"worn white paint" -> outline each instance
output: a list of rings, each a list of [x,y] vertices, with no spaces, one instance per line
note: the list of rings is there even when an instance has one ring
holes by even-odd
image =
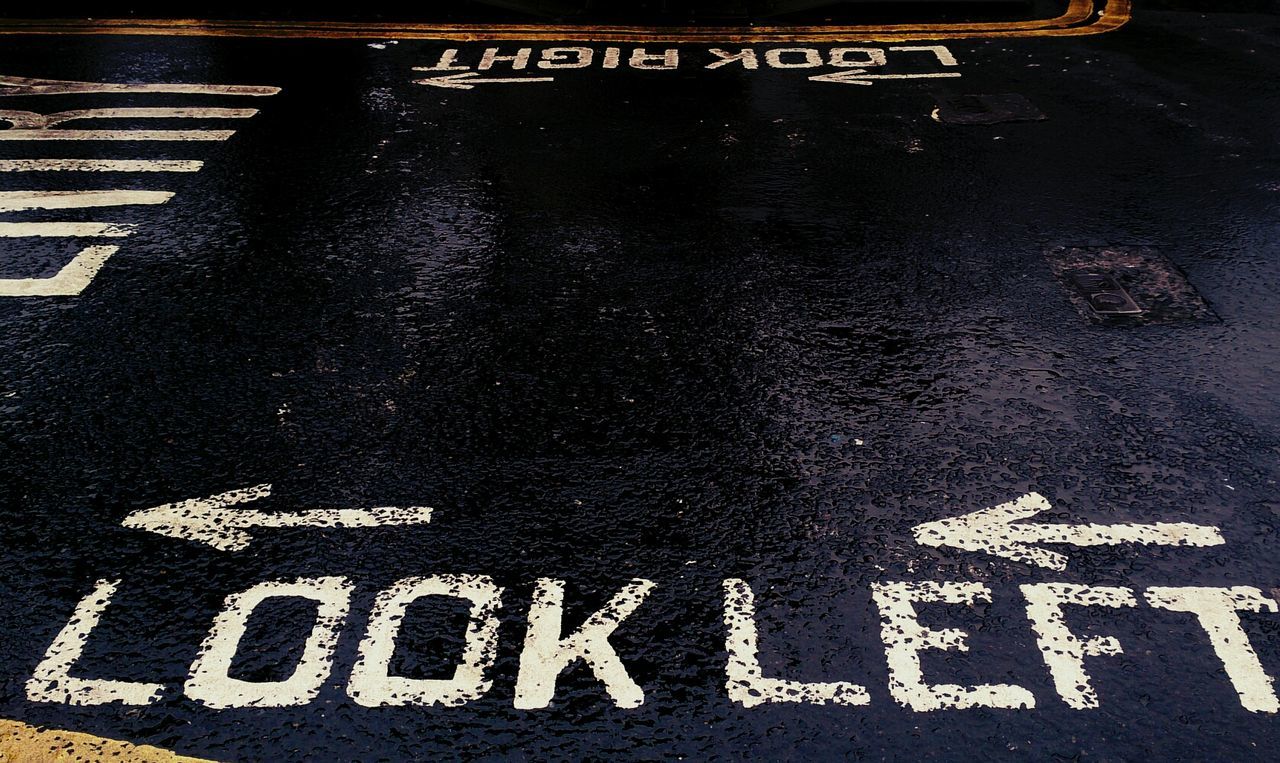
[[[61,95],[115,93],[154,93],[220,95],[269,96],[281,92],[279,87],[185,83],[150,84],[136,83],[108,83],[32,78],[0,75],[0,97],[16,95]]]
[[[631,68],[639,70],[676,70],[679,66],[679,49],[666,49],[657,53],[650,52],[644,48],[637,48],[632,51],[628,64]]]
[[[1144,594],[1152,606],[1168,610],[1193,614],[1206,633],[1245,709],[1253,712],[1280,713],[1280,703],[1275,692],[1274,679],[1266,673],[1242,625],[1238,611],[1277,613],[1277,603],[1257,588],[1246,586],[1236,586],[1228,588],[1202,587],[1151,587]]]
[[[991,589],[979,583],[897,582],[872,584],[873,598],[879,609],[882,621],[881,632],[889,668],[889,687],[891,695],[901,704],[916,711],[981,707],[1004,708],[1034,708],[1034,696],[1024,687],[1008,684],[984,684],[970,687],[953,684],[931,684],[925,682],[919,652],[932,649],[968,651],[964,633],[957,629],[934,630],[923,626],[918,619],[914,603],[967,604],[991,601]]]
[[[9,159],[0,161],[0,172],[68,172],[183,173],[198,172],[203,166],[203,162],[195,160],[153,160],[131,159]]]
[[[496,63],[509,63],[513,70],[525,69],[528,65],[532,52],[531,48],[519,48],[514,54],[507,55],[501,54],[499,48],[486,48],[476,69],[482,71],[492,69]]]
[[[675,71],[682,65],[682,50],[674,48],[653,51],[644,47],[625,49],[610,46],[599,52],[588,46],[555,46],[546,48],[528,47],[503,49],[498,47],[485,48],[473,65],[460,60],[461,49],[455,48],[444,49],[433,64],[413,67],[418,72],[473,73],[509,68],[513,73],[533,67],[546,70],[583,69],[597,65],[606,70],[620,69],[624,61],[630,69]],[[827,66],[839,69],[878,67],[888,64],[895,53],[928,53],[943,67],[958,67],[958,61],[947,47],[939,45],[903,45],[886,47],[803,47],[769,48],[761,51],[748,47],[733,50],[716,47],[707,48],[705,53],[713,59],[702,65],[704,69],[712,70],[735,64],[749,71],[760,71],[762,58],[766,68],[786,70],[817,68]],[[955,74],[920,73],[888,76],[882,78],[908,79],[959,76]]]
[[[480,84],[528,84],[554,81],[553,77],[515,77],[485,78],[474,72],[437,76],[414,80],[415,84],[447,89],[458,89],[469,90]]]
[[[146,142],[169,141],[204,141],[208,142],[225,141],[236,133],[231,130],[116,130],[49,129],[9,129],[0,131],[0,141],[137,141]]]
[[[507,51],[497,47],[485,48],[474,67],[459,61],[459,49],[453,48],[444,51],[433,65],[413,67],[415,71],[432,72],[487,72],[500,68],[520,71],[528,69],[534,61],[535,48],[525,47]],[[595,65],[597,59],[603,69],[618,69],[623,59],[623,49],[616,47],[607,47],[598,58],[594,49],[584,46],[556,46],[538,50],[536,67],[543,70],[582,69]],[[679,68],[680,56],[678,49],[651,51],[645,48],[633,48],[627,55],[627,66],[639,70],[673,70]],[[517,78],[497,80],[473,80],[489,82],[521,82],[546,80]],[[419,84],[434,84],[439,81],[450,82],[450,78],[433,78]]]
[[[345,691],[361,707],[462,706],[489,693],[498,649],[502,590],[487,575],[440,575],[404,578],[377,595]],[[343,577],[326,577],[285,582],[264,582],[226,598],[192,664],[184,690],[194,701],[218,709],[299,706],[314,702],[334,668],[335,649],[349,612],[353,585]],[[936,630],[922,625],[915,605],[969,605],[991,601],[991,589],[977,582],[887,582],[872,584],[872,597],[880,613],[890,692],[895,701],[914,712],[988,707],[1006,709],[1035,708],[1034,696],[1024,687],[1010,684],[957,685],[925,682],[921,653],[930,650],[968,651],[965,632],[955,629]],[[559,675],[581,659],[619,708],[642,706],[645,693],[628,674],[609,638],[641,605],[655,584],[634,579],[569,635],[563,635],[564,581],[543,578],[536,583],[515,686],[515,708],[544,709],[553,700]],[[1066,607],[1137,608],[1140,601],[1132,589],[1063,583],[1020,585],[1031,627],[1057,692],[1071,709],[1097,708],[1101,704],[1085,665],[1089,659],[1124,654],[1116,637],[1072,632]],[[1153,608],[1194,615],[1246,710],[1271,714],[1280,712],[1274,679],[1266,673],[1238,612],[1276,613],[1280,607],[1257,587],[1228,587],[1151,587],[1143,595]],[[161,683],[92,679],[92,667],[81,664],[85,647],[121,582],[101,580],[77,605],[24,688],[29,701],[75,705],[145,705],[157,702],[167,687]],[[871,704],[866,687],[850,682],[806,682],[766,677],[760,663],[754,594],[746,581],[733,578],[723,581],[727,692],[730,700],[748,709],[776,702],[860,706]],[[463,653],[449,678],[413,679],[390,674],[408,609],[425,597],[450,597],[470,604]],[[275,598],[303,598],[317,603],[316,618],[307,626],[304,650],[287,678],[277,681],[244,681],[231,678],[230,671],[244,640],[249,619],[266,602]],[[1195,656],[1167,650],[1157,653],[1175,667],[1190,665]],[[1156,638],[1149,650],[1171,642]],[[942,608],[934,606],[927,617],[937,618]]]
[[[1061,583],[1023,584],[1020,589],[1027,601],[1027,614],[1037,638],[1037,643],[1058,693],[1067,705],[1076,709],[1098,708],[1099,700],[1085,667],[1085,657],[1122,655],[1123,649],[1117,640],[1110,636],[1079,637],[1068,628],[1062,607],[1068,605],[1084,607],[1093,606],[1116,608],[1138,606],[1132,589],[1116,587],[1094,587]]]
[[[562,69],[577,69],[590,67],[594,57],[594,51],[588,47],[556,47],[543,50],[537,64],[538,68],[553,70]]]
[[[243,108],[167,107],[129,107],[125,108],[101,108],[70,110],[47,114],[21,110],[0,110],[0,121],[9,122],[14,129],[49,129],[72,121],[110,119],[248,119],[259,113],[257,109]]]
[[[94,190],[86,191],[0,191],[0,212],[14,212],[38,209],[62,209],[164,204],[172,198],[173,193],[165,191]],[[76,296],[86,288],[109,257],[118,251],[118,246],[92,246],[83,249],[54,276],[46,278],[16,278],[0,279],[0,297]],[[126,237],[133,232],[134,226],[109,223],[83,222],[0,222],[0,238],[43,237]]]
[[[225,141],[235,134],[232,130],[190,129],[74,129],[62,126],[79,120],[211,120],[248,119],[259,113],[257,109],[196,106],[128,106],[73,109],[47,113],[16,109],[0,109],[0,120],[11,127],[0,131],[0,141]],[[246,96],[269,96],[280,92],[280,88],[264,86],[102,83],[29,78],[0,75],[0,96],[63,95],[125,93],[161,93]],[[174,195],[168,191],[98,190],[90,191],[0,191],[0,212],[165,203]],[[83,291],[118,247],[96,246],[83,249],[52,278],[0,279],[0,297],[73,296]],[[0,172],[197,172],[204,163],[191,160],[34,158],[0,160]],[[97,222],[0,222],[0,238],[47,237],[123,237],[131,234],[135,226]]]
[[[457,58],[459,53],[459,49],[453,48],[443,51],[437,63],[431,66],[423,66],[413,67],[413,71],[467,71],[471,69],[468,65],[458,63]]]
[[[841,84],[864,85],[872,85],[875,81],[887,80],[929,79],[962,77],[960,72],[944,72],[901,74],[868,74],[865,69],[851,69],[808,77],[811,81]]]
[[[876,67],[886,65],[888,61],[887,52],[881,48],[857,47],[832,48],[828,53],[827,62],[829,66],[840,68],[855,68]]]
[[[119,246],[91,246],[82,250],[55,275],[47,278],[16,278],[0,279],[0,297],[71,296],[79,295],[91,282],[108,258],[119,250]]]
[[[192,499],[132,512],[121,523],[128,528],[152,532],[174,538],[202,543],[224,551],[239,551],[248,547],[253,539],[247,529],[258,528],[365,528],[427,524],[431,521],[432,508],[427,507],[384,507],[365,509],[317,509],[293,513],[269,513],[232,507],[271,495],[271,484],[263,484],[214,495],[206,498]]]
[[[870,86],[874,84],[872,80],[868,79],[863,68],[847,71],[840,71],[819,75],[809,76],[811,81],[864,86]]]
[[[824,65],[824,58],[819,50],[812,48],[774,48],[765,51],[765,61],[770,68],[779,69],[816,68]]]
[[[932,54],[942,66],[957,66],[958,62],[952,53],[944,46],[892,46],[886,49],[878,47],[838,47],[827,50],[825,54],[820,48],[797,47],[766,50],[764,56],[767,67],[777,69],[794,69],[815,68],[825,65],[837,68],[859,68],[883,66],[889,62],[889,52],[924,52]],[[713,47],[706,51],[715,59],[705,65],[705,69],[716,69],[735,64],[741,65],[744,70],[760,70],[760,56],[754,48],[743,48],[733,51]],[[843,81],[838,79],[819,79],[819,81]],[[924,74],[919,76],[933,77],[938,75]],[[896,78],[912,78],[905,75],[900,75]]]
[[[348,611],[352,585],[343,577],[324,577],[286,582],[264,582],[229,597],[217,617],[193,665],[184,689],[186,695],[201,704],[217,709],[255,707],[282,707],[308,704],[316,697],[331,671],[334,650]],[[253,610],[269,599],[286,597],[310,599],[317,603],[317,613],[300,658],[292,674],[286,680],[269,682],[252,682],[231,678],[229,674]]]
[[[759,59],[754,49],[746,48],[733,52],[717,48],[711,48],[707,51],[715,57],[715,60],[706,65],[705,69],[716,69],[736,63],[741,64],[745,70],[759,70]]]
[[[167,203],[175,194],[167,191],[113,190],[26,190],[22,191],[0,191],[0,213],[40,209],[61,209],[137,205],[155,205]]]
[[[49,237],[94,237],[121,238],[131,236],[136,226],[131,224],[89,222],[0,222],[0,238]]]
[[[85,644],[98,623],[120,583],[119,580],[98,580],[94,590],[80,601],[67,623],[49,647],[44,658],[26,684],[26,696],[31,702],[54,703],[88,706],[117,702],[127,705],[147,705],[158,700],[164,687],[160,684],[84,678],[72,674],[73,668],[78,673],[83,672],[78,666]]]
[[[730,699],[748,708],[768,703],[797,703],[851,705],[865,705],[870,703],[870,696],[865,687],[850,682],[819,682],[809,683],[786,679],[765,677],[759,661],[758,635],[755,617],[754,595],[748,584],[741,579],[728,579],[723,582],[725,603],[724,620],[727,631],[726,650],[728,654],[726,686]]]
[[[490,577],[470,575],[441,575],[402,580],[378,595],[348,686],[348,693],[360,705],[370,707],[413,705],[461,706],[482,696],[492,687],[492,680],[486,676],[497,656],[499,620],[497,614],[501,604],[501,590]],[[396,647],[397,639],[409,605],[429,595],[462,599],[470,602],[470,614],[461,661],[450,679],[417,679],[390,675],[390,666]]]
[[[1044,497],[1036,493],[1030,493],[1010,502],[957,517],[924,523],[912,529],[916,540],[923,545],[954,548],[987,553],[1056,570],[1064,570],[1069,559],[1064,555],[1041,548],[1036,544],[1067,544],[1081,546],[1115,545],[1126,543],[1205,547],[1225,544],[1225,540],[1218,528],[1187,523],[1125,524],[1102,525],[1098,524],[1071,525],[1014,523],[1053,508]]]
[[[650,580],[636,579],[621,590],[602,608],[594,613],[570,636],[562,637],[565,582],[544,577],[537,581],[528,618],[528,627],[521,656],[514,701],[515,708],[534,709],[547,707],[553,698],[559,675],[570,665],[580,659],[587,664],[618,707],[633,708],[643,704],[644,692],[631,678],[608,638],[621,623],[639,607],[654,586]]]

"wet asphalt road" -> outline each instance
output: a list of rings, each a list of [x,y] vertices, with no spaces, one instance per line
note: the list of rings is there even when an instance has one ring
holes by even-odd
[[[195,173],[0,172],[2,190],[130,189],[175,191],[166,205],[3,213],[3,221],[104,220],[138,225],[79,296],[0,298],[0,561],[0,717],[152,744],[218,760],[429,759],[442,756],[555,758],[1270,759],[1280,736],[1275,712],[1248,710],[1197,616],[1151,605],[1151,587],[1247,587],[1274,598],[1280,523],[1280,322],[1280,35],[1273,15],[1142,13],[1120,32],[1089,38],[945,42],[962,77],[854,85],[807,80],[819,70],[707,68],[707,46],[682,46],[676,71],[627,70],[599,67],[554,71],[555,81],[446,89],[412,83],[450,47],[472,63],[488,44],[137,38],[7,38],[0,50],[0,74],[101,82],[194,82],[282,87],[269,97],[157,94],[8,96],[0,108],[48,111],[97,107],[212,106],[260,109],[220,142],[3,141],[0,158],[90,157],[203,160]],[[364,707],[349,696],[349,680],[377,593],[410,576],[486,575],[503,588],[491,689],[463,706]],[[260,583],[335,576],[350,581],[350,605],[317,695],[299,706],[210,708],[183,688],[225,599]],[[912,527],[1007,502],[1035,491],[1053,504],[1035,520],[1066,525],[1188,523],[1221,530],[1220,546],[1043,545],[1069,558],[1064,570],[916,540]],[[513,700],[536,580],[564,580],[566,635],[635,578],[655,586],[609,638],[644,704],[622,708],[582,661],[562,672],[550,707],[518,710]],[[919,653],[926,683],[1020,685],[1035,707],[914,710],[891,691],[891,664],[872,585],[920,582],[985,585],[991,602],[914,605],[925,628],[963,630],[969,649]],[[249,548],[231,551],[120,526],[129,512],[270,483],[256,510],[432,506],[429,525],[360,529],[254,529]],[[1080,248],[1102,259],[1140,251],[1189,283],[1208,308],[1175,320],[1092,322],[1055,275],[1055,247]],[[1099,706],[1077,710],[1055,688],[1019,587],[1040,582],[1130,589],[1137,606],[1065,606],[1067,626],[1080,637],[1114,636],[1124,654],[1083,658]],[[763,675],[865,686],[868,705],[770,702],[747,708],[726,690],[726,579],[754,590]],[[71,675],[162,685],[157,702],[81,706],[31,699],[29,681],[83,598],[102,580],[119,581]],[[289,679],[316,610],[297,598],[269,601],[252,614],[229,675],[256,683]],[[466,603],[434,597],[408,609],[390,669],[404,678],[448,678],[463,656]],[[930,115],[948,97],[1018,93],[1046,118],[984,125],[942,124]],[[0,278],[52,277],[85,241],[8,238]],[[1280,667],[1280,616],[1262,606],[1238,614],[1268,690]],[[951,71],[933,59],[890,53],[893,71]],[[190,127],[170,119],[83,127]]]

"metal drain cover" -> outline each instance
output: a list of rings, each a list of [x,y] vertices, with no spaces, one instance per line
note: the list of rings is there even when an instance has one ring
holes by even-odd
[[[1092,311],[1099,316],[1141,314],[1142,310],[1123,287],[1113,277],[1090,268],[1086,268],[1068,273],[1070,281],[1084,298]]]
[[[1215,314],[1179,269],[1162,254],[1150,247],[1134,246],[1110,247],[1054,247],[1045,254],[1051,269],[1065,288],[1070,299],[1082,316],[1095,323],[1116,324],[1160,324],[1196,320],[1216,320]]]

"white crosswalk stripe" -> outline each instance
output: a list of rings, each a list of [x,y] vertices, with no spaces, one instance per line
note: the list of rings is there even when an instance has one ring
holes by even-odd
[[[23,109],[0,109],[0,123],[8,123],[8,129],[0,129],[0,143],[17,144],[28,142],[223,142],[234,136],[235,130],[206,128],[194,129],[104,128],[98,125],[66,127],[68,123],[89,120],[221,120],[253,118],[258,109],[193,106],[148,107],[144,106],[82,108],[45,113]],[[29,78],[0,75],[0,97],[17,96],[122,94],[158,93],[230,96],[270,96],[280,92],[276,87],[188,83],[168,84],[99,83]],[[19,213],[38,210],[96,208],[165,204],[175,195],[167,190],[67,189],[0,191],[0,213]],[[197,160],[122,158],[36,158],[0,158],[0,173],[39,172],[196,173],[205,165]],[[0,297],[69,296],[81,294],[119,247],[97,245],[84,248],[53,277],[0,279]],[[0,221],[0,238],[16,242],[24,239],[67,238],[124,238],[134,233],[138,223],[74,221]],[[23,252],[6,245],[5,254]]]
[[[183,173],[198,172],[203,166],[203,162],[195,160],[151,160],[129,159],[16,159],[0,160],[0,172],[110,172],[133,173],[155,173],[172,172]]]

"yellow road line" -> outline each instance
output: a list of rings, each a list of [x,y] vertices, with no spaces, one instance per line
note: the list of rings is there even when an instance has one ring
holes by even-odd
[[[0,763],[47,763],[60,762],[96,763],[100,761],[129,761],[133,763],[210,763],[201,759],[182,756],[160,748],[107,739],[77,732],[44,730],[15,721],[0,720]]]
[[[1014,22],[901,25],[686,27],[641,27],[606,25],[473,25],[409,23],[397,24],[369,24],[346,22],[221,21],[182,19],[25,20],[9,19],[0,21],[0,35],[128,35],[353,39],[420,39],[450,41],[519,41],[768,43],[779,42],[837,43],[1007,37],[1060,37],[1098,34],[1120,28],[1132,17],[1132,0],[1072,0],[1063,14],[1055,18]]]

